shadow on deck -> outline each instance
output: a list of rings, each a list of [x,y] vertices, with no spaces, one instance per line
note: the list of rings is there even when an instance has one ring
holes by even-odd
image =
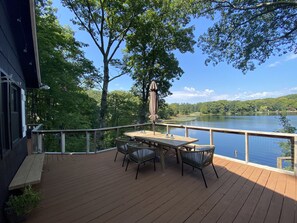
[[[157,171],[153,172],[153,165],[148,163],[140,169],[138,180],[134,179],[136,171],[136,165],[130,165],[127,173],[121,165],[122,157],[119,153],[118,162],[113,162],[115,150],[94,155],[46,155],[42,182],[39,186],[42,196],[42,201],[29,217],[27,222],[51,222],[176,222],[292,222],[297,222],[297,178],[287,175],[242,164],[219,158],[215,158],[214,163],[219,175],[219,180],[215,175],[211,166],[205,169],[205,175],[209,187],[205,188],[200,171],[192,171],[191,167],[185,165],[184,176],[181,176],[181,169],[174,157],[166,157],[166,169],[163,173],[158,162]]]

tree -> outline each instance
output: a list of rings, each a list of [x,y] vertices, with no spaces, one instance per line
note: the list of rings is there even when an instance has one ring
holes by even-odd
[[[124,63],[124,73],[128,73],[135,82],[134,87],[134,92],[141,97],[140,122],[145,122],[147,119],[149,87],[152,80],[157,81],[159,101],[170,93],[169,89],[172,85],[173,79],[179,79],[184,72],[180,67],[177,59],[174,54],[174,51],[178,50],[183,53],[190,51],[194,52],[193,45],[195,44],[193,32],[194,28],[193,26],[186,27],[190,21],[190,18],[186,11],[182,11],[184,3],[180,1],[151,1],[147,6],[146,10],[139,19],[135,22],[131,33],[127,36]]]
[[[60,25],[55,15],[55,11],[52,7],[51,2],[45,2],[39,1],[37,5],[36,12],[37,34],[39,47],[40,65],[43,82],[50,86],[50,90],[35,90],[37,89],[28,90],[27,101],[27,119],[29,123],[43,123],[48,128],[89,128],[94,127],[96,119],[93,114],[96,113],[97,107],[96,102],[87,96],[84,90],[88,85],[92,85],[98,76],[98,72],[91,62],[85,58],[81,48],[83,44],[75,40],[73,31]]]
[[[116,53],[125,39],[132,26],[138,18],[138,17],[145,9],[144,7],[145,1],[139,0],[94,0],[62,0],[62,3],[74,13],[76,19],[73,19],[73,23],[78,25],[81,29],[86,31],[90,36],[97,47],[102,57],[103,67],[103,80],[102,93],[99,117],[99,127],[105,127],[105,117],[107,110],[107,102],[108,86],[111,81],[123,74],[121,74],[111,77],[108,66],[116,64],[120,61],[114,57]]]
[[[245,73],[249,70],[254,70],[256,60],[259,65],[263,63],[272,55],[282,55],[290,52],[297,53],[297,3],[295,0],[281,1],[272,1],[268,2],[247,0],[247,1],[228,0],[220,1],[209,1],[205,7],[207,9],[196,14],[201,15],[211,16],[219,19],[208,29],[209,30],[198,39],[198,45],[208,56],[206,64],[211,62],[215,65],[225,60],[236,68],[241,70]]]
[[[278,143],[279,145],[282,149],[282,155],[286,157],[292,157],[291,165],[292,166],[287,169],[291,170],[290,169],[292,170],[294,166],[294,157],[293,159],[294,150],[292,147],[291,141],[290,140],[286,140],[288,141]],[[279,131],[279,132],[288,133],[295,133],[297,129],[297,128],[291,125],[290,121],[287,117],[286,115],[281,114],[279,117],[279,121],[283,128],[280,130]]]
[[[136,123],[138,119],[138,115],[137,111],[140,104],[140,101],[138,97],[134,96],[131,92],[121,91],[113,91],[109,93],[108,98],[108,104],[109,104],[107,112],[107,122],[112,126],[118,126],[129,125],[133,123]]]

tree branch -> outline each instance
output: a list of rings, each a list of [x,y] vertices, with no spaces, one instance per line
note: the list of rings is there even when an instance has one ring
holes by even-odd
[[[103,33],[105,18],[104,14],[105,12],[103,7],[104,3],[102,0],[100,0],[101,8],[101,25],[100,34],[101,44],[104,52],[105,48],[104,50],[104,37],[103,39],[104,35]]]
[[[132,20],[135,18],[131,18],[130,21],[130,22],[126,29],[122,32],[110,42],[109,41],[108,51],[108,53],[110,49],[114,42],[120,37],[121,37],[113,51],[111,55],[108,59],[108,63],[109,62],[113,59],[113,57],[123,41],[128,31],[129,31],[132,24]]]
[[[219,4],[223,4],[225,3],[230,7],[237,10],[252,10],[261,8],[266,7],[297,7],[297,3],[296,1],[292,2],[283,1],[273,2],[265,2],[254,5],[256,6],[244,7],[239,7],[233,4],[229,1],[225,0],[221,1],[212,1],[215,3]]]
[[[126,74],[124,73],[120,73],[122,74],[119,74],[109,79],[109,82],[113,81],[115,79],[124,75]]]
[[[88,25],[85,24],[78,14],[74,7],[70,1],[66,1],[66,2],[69,6],[70,8],[73,12],[80,23],[81,26],[86,29],[86,30],[91,36],[91,37],[93,40],[95,44],[101,52],[102,53],[104,52],[102,48],[98,43],[95,36],[93,34],[91,30],[90,23],[88,23]]]
[[[90,5],[89,0],[85,0],[86,2],[86,3],[90,17],[90,20],[94,23],[98,33],[100,33],[101,47],[104,52],[104,43],[102,35],[103,31],[103,25],[102,25],[104,22],[104,10],[102,5],[102,1],[100,0],[101,8],[101,30],[99,27],[96,20],[94,18],[93,14],[91,10],[91,6]]]
[[[235,33],[235,30],[241,26],[245,25],[245,24],[249,23],[258,17],[271,12],[275,10],[270,10],[268,11],[262,12],[251,17],[246,20],[245,20],[241,23],[237,24],[235,28],[234,26],[234,28],[228,35],[227,40],[230,39],[231,36],[234,31]]]
[[[290,35],[296,31],[297,31],[297,27],[293,28],[295,29],[290,30],[290,31],[285,33],[279,37],[274,39],[267,39],[268,42],[273,42],[278,41],[282,39],[287,39]]]

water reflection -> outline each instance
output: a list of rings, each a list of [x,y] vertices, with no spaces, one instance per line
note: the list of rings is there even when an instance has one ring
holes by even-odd
[[[193,121],[183,122],[179,124],[187,125],[204,127],[223,128],[243,130],[263,131],[272,132],[279,131],[282,127],[279,122],[279,116],[271,115],[273,116],[199,116]],[[249,156],[250,162],[266,165],[273,167],[277,167],[277,157],[283,156],[282,149],[279,145],[280,142],[285,142],[288,140],[263,137],[249,136]],[[214,132],[214,143],[216,146],[216,154],[227,156],[241,160],[245,160],[245,139],[244,135],[225,133],[218,133]],[[199,144],[210,144],[209,132],[205,131],[189,130],[189,136],[195,138],[199,139]],[[287,116],[292,126],[297,126],[297,116]],[[171,133],[180,135],[184,135],[184,129],[172,129]]]

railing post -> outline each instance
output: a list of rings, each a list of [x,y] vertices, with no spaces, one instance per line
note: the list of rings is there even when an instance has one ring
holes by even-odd
[[[97,135],[95,130],[94,132],[94,152],[96,155],[97,151]]]
[[[292,146],[293,150],[292,153],[293,151],[292,157],[294,158],[293,163],[294,161],[294,174],[297,178],[297,136],[294,136],[294,140],[292,142]]]
[[[42,134],[37,133],[37,151],[35,152],[40,153],[42,153],[43,149],[42,148]]]
[[[169,125],[166,125],[166,133],[169,134],[170,132]]]
[[[188,137],[188,129],[186,125],[185,128],[185,137]]]
[[[247,162],[248,164],[249,160],[249,137],[247,132],[245,132],[245,162]]]
[[[211,128],[209,131],[210,141],[210,145],[213,145],[214,144],[213,135],[213,131]]]
[[[117,130],[116,137],[119,137],[120,133],[120,129],[118,127]]]
[[[86,153],[88,154],[90,151],[90,133],[88,132],[86,132]]]
[[[65,153],[65,133],[61,132],[61,152],[62,154]]]

